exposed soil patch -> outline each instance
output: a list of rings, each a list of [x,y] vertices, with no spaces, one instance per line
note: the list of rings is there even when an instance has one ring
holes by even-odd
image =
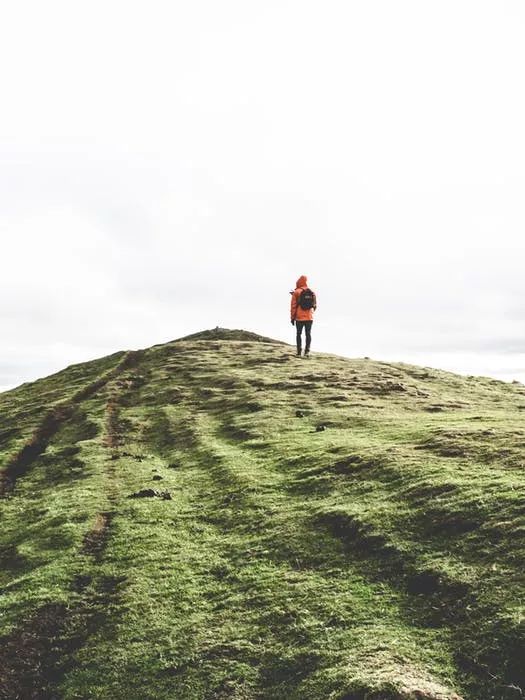
[[[82,389],[77,392],[71,400],[75,403],[79,403],[91,397],[111,380],[117,377],[120,373],[137,365],[143,355],[143,351],[130,351],[126,353],[121,361],[117,366],[110,370]]]
[[[164,500],[172,500],[171,492],[167,491],[161,491],[153,489],[143,489],[127,496],[131,499],[142,498],[160,498]]]
[[[118,449],[123,443],[123,439],[122,434],[125,428],[124,422],[120,418],[119,394],[114,393],[109,399],[106,405],[106,427],[105,444],[111,451],[113,455],[118,455]]]
[[[61,404],[50,411],[44,418],[41,424],[34,432],[30,440],[7,464],[0,474],[0,495],[5,495],[13,490],[17,479],[24,475],[29,469],[35,460],[45,451],[52,436],[57,432],[64,421],[70,418],[73,413],[74,409],[71,404]]]
[[[98,559],[100,557],[106,546],[109,534],[109,530],[113,516],[113,513],[109,512],[103,512],[97,514],[93,528],[85,535],[83,543],[82,552],[91,555]]]

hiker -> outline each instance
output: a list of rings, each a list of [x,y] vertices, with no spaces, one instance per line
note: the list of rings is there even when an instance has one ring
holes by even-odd
[[[291,324],[296,326],[297,356],[301,356],[302,342],[302,331],[305,330],[306,342],[304,356],[309,358],[311,342],[311,329],[313,321],[313,314],[317,307],[317,302],[315,293],[307,287],[307,277],[303,275],[296,281],[296,289],[291,294]]]

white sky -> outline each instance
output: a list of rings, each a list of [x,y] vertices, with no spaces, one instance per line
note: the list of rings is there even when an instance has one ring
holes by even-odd
[[[0,390],[117,349],[145,347],[211,326],[242,327],[293,342],[288,293],[299,274],[307,274],[320,299],[312,349],[416,363],[525,381],[524,169],[525,165],[525,4],[520,0],[235,0],[140,1],[11,0],[0,7]]]

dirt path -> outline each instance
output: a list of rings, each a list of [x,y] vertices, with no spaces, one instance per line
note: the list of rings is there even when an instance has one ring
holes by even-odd
[[[42,454],[65,423],[76,416],[76,405],[92,397],[104,387],[110,393],[105,406],[105,433],[101,441],[106,451],[105,468],[107,486],[105,490],[110,509],[96,514],[92,528],[84,535],[80,554],[88,557],[92,563],[84,568],[84,573],[75,575],[70,584],[76,600],[73,605],[48,604],[35,611],[24,624],[0,640],[0,699],[55,700],[56,689],[72,663],[72,659],[104,618],[106,608],[116,605],[122,580],[119,576],[109,575],[100,568],[111,531],[111,524],[118,508],[119,495],[115,460],[118,456],[118,448],[123,439],[122,428],[119,418],[119,404],[123,386],[117,379],[124,371],[135,365],[140,357],[138,353],[128,353],[118,366],[75,395],[70,403],[60,405],[47,414],[32,439],[7,467],[5,484],[8,493],[13,490],[17,478],[23,476]]]
[[[0,472],[0,497],[12,493],[15,488],[17,480],[24,476],[38,457],[44,453],[51,439],[58,431],[75,413],[76,407],[82,402],[93,396],[108,383],[124,371],[137,363],[142,355],[141,351],[129,351],[116,366],[74,394],[70,400],[59,404],[48,411],[27,443],[10,458]]]

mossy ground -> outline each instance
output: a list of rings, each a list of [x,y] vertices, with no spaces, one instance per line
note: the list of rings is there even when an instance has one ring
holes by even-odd
[[[525,441],[523,386],[404,365],[317,355],[308,360],[295,358],[291,347],[225,332],[210,333],[146,350],[137,363],[119,372],[79,403],[1,502],[0,572],[0,697],[217,700],[221,698],[374,699],[451,698],[511,700],[525,688],[523,600]],[[28,441],[48,405],[66,400],[120,362],[120,354],[0,395],[0,457],[5,463]],[[169,492],[171,498],[127,498],[143,489]]]

